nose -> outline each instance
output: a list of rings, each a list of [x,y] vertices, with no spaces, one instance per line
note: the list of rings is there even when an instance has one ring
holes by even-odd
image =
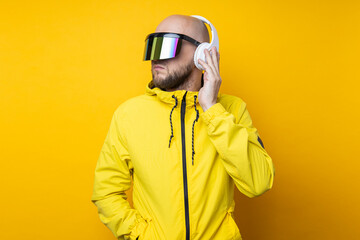
[[[159,64],[163,62],[165,60],[153,60],[153,64]]]
[[[162,60],[153,60],[152,65],[152,66],[156,64],[163,65],[161,66],[166,66],[166,59]]]

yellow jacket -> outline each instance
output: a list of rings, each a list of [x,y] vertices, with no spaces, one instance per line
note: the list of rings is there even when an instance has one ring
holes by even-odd
[[[271,158],[265,150],[263,144],[246,108],[246,103],[239,97],[219,93],[216,103],[204,112],[199,104],[196,92],[181,90],[168,92],[154,86],[152,80],[147,84],[145,94],[131,98],[120,105],[115,111],[96,166],[93,192],[91,200],[97,207],[100,220],[110,229],[117,239],[163,240],[220,240],[241,239],[241,235],[233,218],[234,202],[234,183],[240,192],[251,198],[262,194],[272,188],[275,170]],[[133,180],[133,208],[129,205],[125,191],[131,188],[131,176]]]

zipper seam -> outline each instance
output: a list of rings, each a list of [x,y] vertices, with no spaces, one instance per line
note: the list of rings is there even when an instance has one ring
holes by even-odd
[[[186,240],[190,240],[190,232],[189,213],[188,192],[187,178],[186,163],[186,156],[185,135],[185,121],[186,101],[186,97],[187,91],[186,91],[183,97],[181,107],[181,126],[182,146],[182,154],[183,174],[184,194],[185,215],[186,235]]]

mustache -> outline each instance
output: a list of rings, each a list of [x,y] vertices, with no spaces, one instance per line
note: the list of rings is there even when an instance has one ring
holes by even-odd
[[[156,65],[156,64],[164,66],[167,66],[167,63],[172,59],[165,59],[161,60],[154,60],[152,61],[152,65]]]

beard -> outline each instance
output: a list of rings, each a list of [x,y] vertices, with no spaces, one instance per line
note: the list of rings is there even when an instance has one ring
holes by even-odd
[[[153,79],[152,80],[155,86],[163,90],[170,89],[175,89],[186,82],[191,74],[192,72],[193,67],[193,63],[191,60],[190,62],[182,66],[176,70],[172,72],[170,72],[167,76],[162,78],[154,75],[154,70],[152,70],[152,75]]]

